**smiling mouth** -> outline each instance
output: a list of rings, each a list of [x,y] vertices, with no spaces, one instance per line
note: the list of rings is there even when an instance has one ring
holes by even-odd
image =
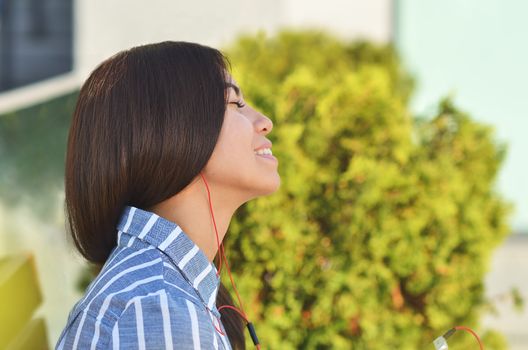
[[[278,163],[278,159],[272,155],[268,154],[257,154],[255,155],[261,158],[265,158],[273,161]]]
[[[267,148],[262,148],[258,150],[254,151],[255,155],[260,156],[258,157],[266,158],[278,163],[278,159],[272,155],[271,147],[265,147]]]
[[[272,153],[271,148],[262,148],[264,149],[260,149],[256,151],[254,151],[255,154],[260,155],[272,155]]]

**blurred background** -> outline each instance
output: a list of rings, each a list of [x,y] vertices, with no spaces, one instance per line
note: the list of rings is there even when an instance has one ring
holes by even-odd
[[[526,41],[528,3],[520,0],[441,0],[330,0],[324,1],[302,0],[154,1],[118,0],[0,0],[0,257],[34,255],[34,272],[41,291],[41,300],[35,314],[43,319],[48,343],[54,345],[66,321],[69,311],[82,294],[83,276],[86,266],[65,234],[63,179],[64,154],[68,128],[78,89],[97,64],[118,51],[137,45],[167,40],[193,41],[221,49],[234,48],[241,35],[265,41],[286,29],[300,31],[319,30],[346,44],[360,42],[394,49],[403,67],[414,80],[414,89],[406,106],[409,116],[428,119],[437,113],[438,101],[447,96],[476,122],[491,126],[497,144],[505,145],[505,154],[491,189],[513,208],[507,216],[507,232],[489,252],[489,265],[484,266],[483,294],[495,311],[479,313],[479,329],[494,329],[504,336],[510,349],[526,349],[528,345],[528,310],[521,305],[528,295],[528,167],[524,154],[528,149],[528,98],[524,84],[528,79],[528,45]],[[1,289],[16,272],[0,265],[0,305],[7,310],[9,304]],[[465,178],[468,183],[479,181],[482,174],[476,171]],[[240,82],[243,89],[251,80],[240,70]],[[281,116],[269,114],[278,130]],[[18,288],[27,288],[28,284],[17,284]],[[236,53],[231,62],[237,67]],[[249,87],[245,94],[251,98]]]

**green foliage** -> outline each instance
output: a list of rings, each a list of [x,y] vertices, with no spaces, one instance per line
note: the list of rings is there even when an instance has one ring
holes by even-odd
[[[521,294],[521,293],[517,287],[515,287],[511,289],[511,293],[514,307],[517,312],[521,312],[524,310],[525,302]]]
[[[476,122],[446,99],[439,103],[437,114],[428,118],[416,118],[410,115],[408,104],[413,88],[413,79],[406,75],[392,47],[363,43],[343,43],[322,32],[283,31],[271,39],[261,32],[256,37],[244,36],[225,51],[233,63],[233,74],[243,90],[247,101],[274,121],[273,131],[267,136],[273,143],[273,153],[277,156],[282,181],[280,189],[272,195],[248,202],[240,208],[233,220],[225,242],[227,254],[246,308],[266,349],[432,349],[431,340],[458,324],[477,328],[484,301],[483,281],[492,251],[509,233],[507,222],[509,206],[492,188],[504,154],[504,147],[495,142],[492,128]],[[486,333],[487,349],[504,349],[504,339],[498,333]],[[476,345],[470,337],[457,336],[450,344],[450,349],[468,349]]]
[[[55,203],[57,199],[57,192],[63,188],[64,166],[67,134],[78,92],[75,91],[69,94],[10,113],[0,115],[0,199],[13,207],[17,205],[26,204],[45,221],[50,215],[50,210],[54,207],[49,203]]]

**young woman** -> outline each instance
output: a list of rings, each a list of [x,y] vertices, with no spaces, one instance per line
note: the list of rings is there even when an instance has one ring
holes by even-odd
[[[220,283],[219,274],[224,260],[222,242],[235,210],[248,200],[275,192],[281,186],[277,159],[270,155],[271,143],[266,137],[273,127],[272,121],[244,102],[240,88],[230,74],[228,59],[218,50],[194,43],[165,41],[160,43],[139,46],[117,53],[100,64],[91,74],[81,88],[71,125],[68,141],[65,171],[65,205],[69,231],[78,250],[88,261],[101,267],[99,273],[73,308],[55,349],[245,349],[243,311],[235,312],[227,290]]]

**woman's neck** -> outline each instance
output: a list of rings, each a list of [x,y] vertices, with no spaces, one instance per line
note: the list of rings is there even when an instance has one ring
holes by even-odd
[[[181,228],[191,239],[205,254],[208,260],[212,262],[218,251],[218,245],[222,242],[230,223],[233,214],[240,205],[240,201],[236,201],[233,195],[224,193],[208,181],[209,188],[216,226],[218,233],[218,244],[217,242],[214,223],[212,218],[206,186],[201,177],[199,177],[198,181],[194,181],[182,191],[176,195],[148,209],[160,216],[179,225]]]

